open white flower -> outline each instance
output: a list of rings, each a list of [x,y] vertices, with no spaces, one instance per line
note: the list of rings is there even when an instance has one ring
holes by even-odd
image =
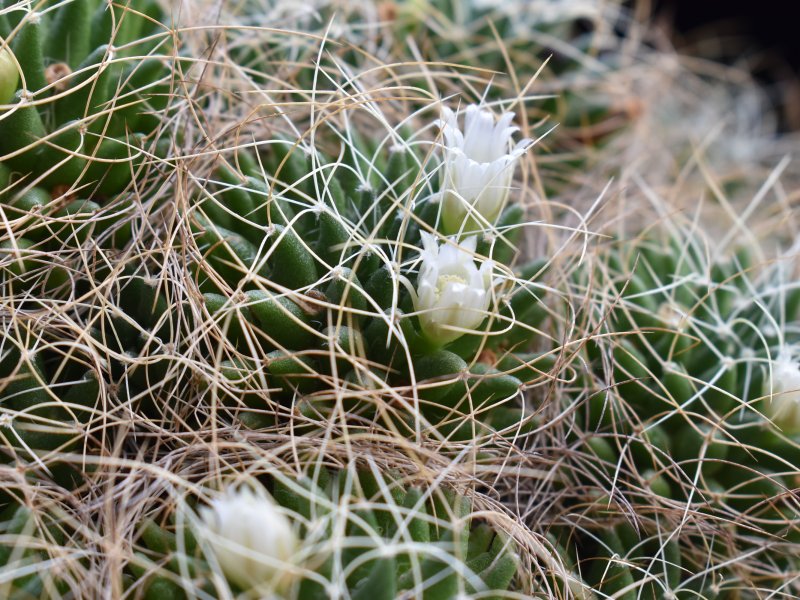
[[[444,345],[456,339],[467,331],[476,329],[484,319],[491,301],[492,272],[493,263],[487,260],[478,268],[473,259],[477,239],[474,235],[462,241],[460,246],[454,243],[446,243],[440,246],[432,234],[422,233],[423,249],[421,253],[422,261],[418,277],[416,306],[423,332],[431,341]]]
[[[256,589],[262,592],[284,589],[292,580],[292,571],[286,568],[298,548],[298,541],[289,521],[263,489],[257,490],[250,486],[242,486],[228,490],[211,502],[210,506],[200,509],[200,515],[208,530],[206,537],[226,577],[232,582],[246,590]]]
[[[486,230],[486,224],[493,224],[507,202],[513,178],[516,161],[524,152],[530,141],[526,139],[519,142],[512,148],[512,136],[519,129],[510,124],[514,116],[512,112],[504,113],[496,122],[493,113],[471,104],[465,110],[465,125],[463,133],[458,126],[457,116],[447,108],[443,108],[443,118],[439,121],[444,139],[444,164],[442,172],[442,222],[446,233]]]
[[[771,387],[767,378],[764,393],[767,397],[772,392],[771,398],[766,398],[765,411],[772,421],[785,433],[789,434],[800,433],[800,363],[787,356],[779,356],[772,364],[772,372]]]

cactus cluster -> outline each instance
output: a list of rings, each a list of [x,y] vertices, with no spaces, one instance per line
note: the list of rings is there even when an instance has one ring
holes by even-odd
[[[42,3],[32,8],[6,1],[0,19],[2,96],[0,114],[0,211],[5,225],[0,247],[0,278],[5,306],[16,315],[32,315],[36,310],[73,301],[112,278],[115,271],[101,261],[86,261],[87,253],[101,252],[104,258],[130,245],[140,195],[129,188],[144,185],[150,147],[155,145],[162,118],[154,113],[167,109],[170,68],[155,50],[166,51],[162,11],[156,3],[144,2],[131,11],[112,3],[78,0],[64,3]],[[102,377],[89,349],[58,348],[59,335],[40,320],[24,317],[15,322],[4,320],[3,340],[0,344],[0,391],[10,415],[8,445],[29,457],[43,451],[74,449],[100,397]],[[92,317],[78,324],[92,340],[105,339]]]
[[[580,479],[586,497],[578,499],[591,515],[604,515],[614,528],[588,526],[578,542],[575,560],[591,562],[589,582],[605,593],[625,591],[621,597],[714,597],[743,590],[749,585],[780,586],[780,578],[757,573],[740,564],[725,565],[730,551],[723,545],[735,536],[739,551],[766,555],[764,559],[790,570],[795,561],[792,548],[799,516],[791,492],[799,459],[796,411],[799,286],[791,274],[792,257],[761,264],[745,249],[730,257],[709,257],[698,233],[677,231],[614,245],[603,252],[591,293],[598,296],[595,337],[586,344],[588,399],[575,417],[582,433],[573,440],[578,462],[592,461]],[[657,499],[653,506],[665,508],[662,515],[626,514],[625,500],[643,493]],[[708,517],[709,532],[697,532],[695,523],[680,523],[668,508],[693,506]],[[716,537],[705,552],[697,550],[700,535]],[[715,572],[704,575],[709,563],[720,563]],[[767,549],[761,540],[774,540]]]
[[[533,280],[547,264],[539,260],[515,273],[510,269],[525,212],[514,202],[504,209],[517,154],[507,154],[510,113],[496,126],[503,136],[496,150],[504,161],[483,178],[490,182],[502,176],[493,195],[464,210],[465,196],[486,186],[482,180],[455,183],[453,174],[441,175],[441,162],[426,173],[420,150],[396,131],[394,146],[371,148],[367,142],[342,144],[340,161],[316,151],[311,157],[303,151],[303,140],[274,142],[256,155],[239,152],[235,161],[223,162],[197,196],[191,215],[201,257],[196,276],[209,315],[224,340],[227,355],[219,367],[239,392],[229,399],[255,407],[265,382],[274,391],[260,395],[306,411],[331,412],[340,396],[347,412],[358,412],[372,394],[397,390],[406,400],[399,424],[412,428],[416,413],[436,425],[456,414],[475,413],[478,429],[517,422],[522,414],[515,401],[525,384],[541,377],[548,360],[527,353],[547,312],[540,298],[544,294]],[[469,113],[494,127],[492,114],[472,106]],[[453,426],[446,434],[471,437],[476,432]],[[457,236],[445,238],[433,235],[437,227]],[[471,131],[468,120],[466,137],[481,135],[481,131]],[[488,205],[485,217],[478,211]]]
[[[131,591],[142,590],[145,598],[185,597],[180,580],[182,569],[190,574],[196,587],[215,595],[214,571],[220,569],[240,592],[256,590],[262,595],[279,592],[283,598],[308,599],[338,597],[387,599],[410,598],[448,599],[459,593],[481,593],[483,597],[500,597],[509,587],[518,567],[514,541],[487,523],[471,516],[473,509],[467,497],[447,491],[410,486],[403,479],[354,468],[330,471],[325,469],[316,470],[313,477],[295,479],[279,474],[262,478],[269,491],[258,480],[244,482],[216,497],[208,504],[179,517],[174,513],[145,521],[140,528],[142,550],[131,565],[128,581]]]
[[[619,188],[608,182],[642,137],[627,130],[639,110],[623,108],[617,75],[629,75],[624,30],[635,25],[616,2],[389,1],[367,2],[254,0],[199,10],[155,0],[0,2],[0,596],[12,598],[91,598],[102,592],[123,598],[428,599],[551,597],[647,599],[757,597],[760,590],[795,593],[798,508],[793,491],[800,462],[800,296],[795,253],[737,246],[736,234],[706,235],[701,211],[691,226],[660,206],[661,223],[638,227],[657,195],[634,165],[624,167]],[[741,230],[753,214],[705,173],[703,180]],[[636,205],[612,236],[599,221],[615,194]]]
[[[53,194],[54,198],[70,196],[87,201],[108,201],[128,185],[141,165],[144,140],[162,121],[154,113],[167,107],[168,95],[157,83],[169,74],[167,67],[159,58],[145,59],[159,43],[146,41],[162,32],[162,14],[156,3],[143,3],[138,12],[124,10],[111,3],[82,0],[42,8],[41,12],[9,9],[4,13],[0,28],[3,50],[3,104],[7,106],[0,124],[0,150],[4,157],[0,171],[0,184],[8,203],[23,212],[33,209],[44,194]]]

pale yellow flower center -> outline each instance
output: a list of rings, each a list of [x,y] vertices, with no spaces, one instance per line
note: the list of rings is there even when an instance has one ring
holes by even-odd
[[[467,280],[463,277],[459,275],[453,274],[445,274],[438,277],[436,286],[435,291],[436,299],[439,299],[443,291],[446,287],[448,283],[455,283],[464,285],[468,285]]]

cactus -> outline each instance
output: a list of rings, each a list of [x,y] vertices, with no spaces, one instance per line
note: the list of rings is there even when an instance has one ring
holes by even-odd
[[[96,23],[114,8],[107,2],[72,0],[46,10],[25,12],[8,2],[9,27],[1,32],[2,107],[0,111],[0,209],[5,225],[0,244],[0,289],[15,311],[29,311],[71,302],[95,287],[113,272],[107,265],[87,265],[82,254],[87,249],[108,251],[124,248],[131,241],[134,195],[124,190],[145,171],[147,151],[156,134],[144,114],[162,100],[152,95],[170,75],[167,63],[157,56],[147,40],[139,44],[139,35],[160,37],[162,12],[150,2],[142,2],[138,12],[119,12],[117,23],[138,23],[139,32],[125,37],[124,28],[104,32]],[[48,325],[5,321],[0,388],[4,418],[10,418],[10,427],[3,433],[7,448],[24,461],[81,449],[88,428],[116,366],[99,359],[92,349],[117,336],[115,331],[98,332],[91,316],[78,327],[87,331],[84,339],[80,330],[64,337]],[[80,349],[65,350],[60,343],[77,344]]]
[[[595,386],[577,418],[586,433],[574,442],[579,457],[593,461],[591,485],[616,483],[622,494],[646,494],[665,504],[692,502],[694,498],[709,498],[711,515],[736,514],[742,528],[756,528],[763,536],[790,526],[797,516],[786,504],[783,490],[791,485],[785,478],[800,462],[793,426],[795,364],[792,353],[798,342],[796,328],[800,291],[790,278],[786,260],[768,266],[754,263],[748,250],[710,261],[701,251],[697,233],[681,236],[675,234],[648,238],[606,249],[600,261],[599,281],[612,306],[602,328],[613,335],[590,342],[586,346]],[[707,593],[698,574],[708,567],[705,556],[688,532],[672,531],[668,523],[630,525],[611,497],[597,499],[594,510],[608,509],[607,518],[616,515],[626,533],[601,532],[595,542],[586,542],[585,552],[610,556],[613,562],[596,561],[595,581],[606,594],[626,587],[633,598],[641,587],[649,598],[660,589],[673,593],[685,588]],[[648,583],[646,576],[659,564],[668,568]],[[771,559],[781,562],[791,559],[777,547]]]
[[[733,233],[720,242],[670,220],[637,232],[638,200],[631,194],[623,230],[639,235],[589,251],[598,220],[598,193],[610,178],[636,183],[653,203],[648,170],[625,162],[642,147],[643,127],[628,128],[653,93],[644,78],[664,66],[645,49],[644,70],[622,30],[635,24],[615,3],[432,1],[283,3],[251,0],[165,14],[166,4],[152,1],[67,0],[53,3],[0,2],[0,509],[0,597],[113,597],[458,598],[550,597],[615,598],[751,597],[753,590],[794,591],[784,574],[796,571],[797,506],[793,496],[800,446],[799,291],[792,254],[763,261],[760,248],[726,255]],[[739,194],[746,178],[717,182],[704,161],[703,147],[691,153],[716,201],[742,225],[756,217],[725,194]],[[638,158],[684,166],[686,155]],[[660,117],[659,107],[645,106],[644,123]],[[782,204],[765,218],[788,215]]]
[[[129,568],[148,598],[156,589],[171,587],[175,598],[186,596],[178,583],[179,564],[190,571],[200,588],[212,590],[211,575],[214,564],[221,564],[232,589],[246,592],[252,587],[266,593],[267,587],[258,588],[259,580],[271,587],[279,584],[283,598],[326,598],[334,588],[355,598],[376,597],[390,599],[407,595],[434,599],[449,598],[459,590],[469,593],[499,594],[508,589],[517,571],[518,561],[514,542],[504,534],[470,517],[470,503],[466,498],[446,489],[426,492],[390,477],[377,477],[371,470],[350,468],[342,471],[317,471],[314,478],[293,479],[277,473],[269,481],[271,497],[256,484],[247,484],[246,489],[218,502],[236,502],[240,511],[223,515],[222,503],[216,506],[195,529],[178,527],[171,518],[159,523],[149,518],[140,528],[142,551]],[[234,519],[250,517],[251,521],[241,525],[246,529],[273,521],[272,528],[290,527],[281,535],[298,538],[289,544],[290,551],[271,557],[284,565],[280,570],[265,558],[243,570],[241,564],[228,562],[226,556],[236,548],[227,544],[256,544],[256,540],[238,539]],[[213,534],[206,528],[222,517],[226,526]],[[272,547],[260,547],[262,552],[273,553],[281,541],[276,539]],[[218,536],[229,537],[230,542],[207,544]],[[149,573],[144,565],[164,564],[163,568]]]
[[[18,347],[14,337],[6,336],[0,350],[0,397],[3,401],[4,426],[2,434],[6,450],[12,450],[10,457],[25,461],[36,461],[54,451],[73,451],[79,447],[100,396],[98,375],[94,369],[86,368],[84,357],[77,353],[68,361],[56,352],[40,350],[44,335],[41,331],[29,330],[14,332],[25,344]],[[66,469],[59,480],[70,486],[75,485],[74,477],[80,478],[76,471],[63,464],[61,470]]]
[[[0,536],[4,540],[0,547],[0,566],[5,576],[0,588],[4,597],[13,598],[49,598],[74,594],[81,585],[77,582],[83,569],[79,561],[70,554],[78,549],[78,545],[87,541],[79,534],[75,534],[68,519],[64,518],[63,508],[50,504],[29,504],[20,495],[21,490],[6,488],[0,501]],[[59,569],[51,568],[54,561],[62,563]]]
[[[548,316],[537,281],[544,269],[522,268],[523,286],[514,279],[495,292],[494,263],[481,255],[514,263],[514,230],[523,226],[524,212],[512,202],[502,215],[487,214],[499,227],[492,241],[477,242],[476,236],[459,241],[438,238],[425,230],[437,224],[436,205],[422,203],[407,223],[403,216],[417,185],[426,185],[419,156],[404,142],[387,151],[376,150],[369,163],[362,161],[371,151],[355,142],[343,150],[348,163],[336,167],[326,155],[307,156],[303,140],[273,142],[257,155],[239,151],[235,161],[220,159],[214,176],[199,190],[190,216],[202,260],[195,267],[207,314],[225,339],[231,356],[244,353],[252,365],[261,362],[253,344],[268,357],[263,363],[267,387],[277,390],[265,399],[290,407],[297,402],[325,413],[334,409],[327,380],[343,382],[345,406],[355,408],[366,390],[407,389],[407,406],[418,406],[423,417],[453,439],[470,440],[473,426],[464,424],[463,414],[477,414],[477,430],[483,435],[493,430],[493,421],[507,425],[526,419],[517,402],[527,380],[542,375],[532,363],[539,358],[523,355],[537,337],[537,329]],[[442,273],[468,282],[476,290],[468,308],[464,300],[469,290],[458,292],[459,320],[439,326],[437,320],[448,314],[434,290]],[[425,245],[421,261],[406,267],[390,261],[398,241],[410,247]],[[253,406],[263,386],[252,379],[246,384],[248,404]],[[386,164],[385,171],[374,170],[375,184],[359,178],[372,164]],[[414,428],[412,412],[394,426]],[[515,373],[505,373],[498,358],[514,365]],[[315,178],[325,181],[324,194],[317,196]],[[487,319],[497,303],[509,307]],[[322,165],[317,172],[309,172],[306,166],[313,161]],[[248,379],[233,375],[233,387]],[[450,128],[459,126],[451,113]],[[507,128],[511,114],[498,127]],[[479,118],[493,120],[485,110]],[[417,290],[409,290],[415,278]]]
[[[15,171],[26,187],[34,185],[50,190],[56,186],[64,186],[72,190],[80,189],[87,199],[112,197],[127,185],[142,163],[142,137],[151,130],[139,128],[141,105],[137,112],[117,107],[116,102],[135,105],[145,103],[153,82],[165,76],[166,66],[155,58],[145,61],[124,59],[125,52],[115,49],[131,41],[111,32],[105,38],[92,28],[93,3],[88,0],[72,0],[45,14],[33,12],[26,15],[7,42],[21,68],[20,88],[0,119],[0,159]],[[131,84],[150,63],[155,65],[141,93]],[[154,22],[130,13],[123,21],[146,23],[147,34],[158,33]],[[98,16],[109,12],[105,3],[100,3],[96,8]]]

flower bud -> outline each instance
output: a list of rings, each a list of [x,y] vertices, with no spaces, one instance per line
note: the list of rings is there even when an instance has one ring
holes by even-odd
[[[510,125],[515,113],[505,113],[495,122],[494,114],[473,104],[466,108],[464,132],[459,129],[456,115],[445,107],[443,118],[439,121],[444,139],[444,161],[441,184],[442,192],[442,222],[445,232],[451,234],[459,232],[482,231],[493,225],[507,201],[513,178],[516,161],[524,152],[530,140],[521,140],[512,150],[511,146],[512,136],[519,128]]]
[[[13,99],[18,83],[19,74],[10,51],[7,46],[0,50],[0,105],[9,104]],[[4,42],[0,37],[0,48]]]
[[[772,370],[771,387],[767,378],[764,393],[767,397],[765,402],[765,413],[784,433],[791,434],[800,433],[800,364],[787,357],[780,357],[772,363]]]
[[[245,590],[279,590],[291,583],[292,571],[287,569],[297,549],[298,543],[290,522],[261,487],[240,486],[229,490],[200,510],[200,516],[207,527],[206,538],[215,555],[220,566],[228,580]]]

